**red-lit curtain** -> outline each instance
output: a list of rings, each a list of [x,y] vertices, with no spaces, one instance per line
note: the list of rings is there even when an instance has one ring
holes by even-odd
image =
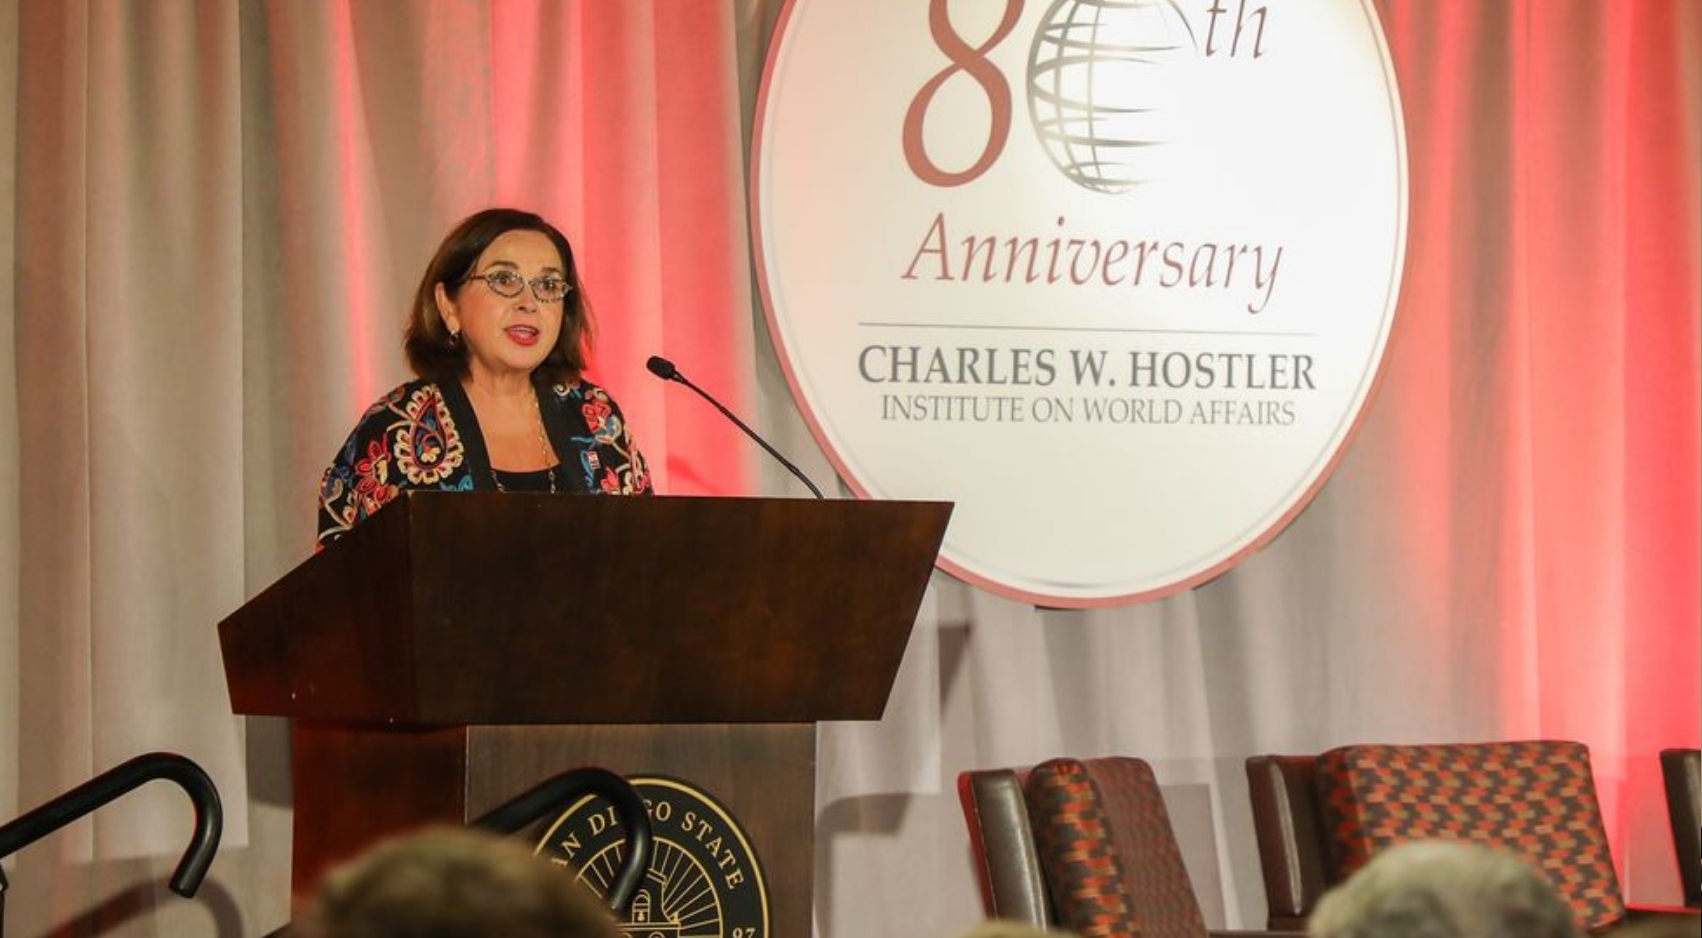
[[[289,785],[286,734],[277,722],[233,718],[224,691],[213,625],[311,552],[315,480],[363,408],[409,376],[399,347],[404,314],[437,240],[463,215],[496,203],[535,209],[556,222],[576,244],[599,328],[591,373],[620,399],[666,493],[739,494],[761,484],[745,442],[701,402],[648,376],[644,357],[662,353],[737,410],[755,412],[754,345],[744,216],[742,111],[764,23],[760,3],[293,0],[3,0],[0,4],[4,261],[11,285],[0,308],[0,486],[0,821],[140,752],[168,748],[196,758],[212,772],[227,805],[225,842],[204,905],[173,900],[160,886],[188,832],[188,811],[171,791],[151,785],[9,862],[8,925],[20,934],[261,934],[288,918]]]
[[[329,450],[366,405],[407,376],[397,336],[426,259],[452,223],[493,203],[531,208],[556,222],[576,245],[597,327],[592,373],[626,408],[640,445],[656,455],[657,484],[664,493],[739,493],[752,484],[749,454],[696,400],[682,398],[643,371],[647,355],[673,355],[683,370],[742,410],[751,404],[752,317],[746,264],[738,45],[745,24],[728,5],[530,2],[256,3],[243,8],[246,271],[265,278],[244,313],[275,354],[254,350],[248,361],[280,399],[272,415],[294,410],[292,425],[249,428],[248,451],[271,446],[279,469],[272,501],[279,506],[328,460]],[[275,520],[279,532],[298,528],[291,513]]]
[[[580,248],[602,332],[595,373],[625,405],[668,493],[798,493],[698,401],[642,374],[643,357],[660,351],[747,414],[820,479],[831,474],[795,410],[751,304],[741,151],[776,2],[375,0],[0,0],[0,153],[0,258],[13,284],[0,298],[0,561],[0,819],[146,748],[177,749],[208,765],[226,796],[228,835],[204,901],[186,904],[163,891],[189,817],[171,793],[144,790],[9,863],[8,925],[22,934],[253,935],[288,917],[289,786],[284,728],[229,716],[211,625],[309,553],[315,478],[362,406],[406,375],[397,341],[406,299],[443,229],[490,202],[524,203],[559,221]],[[952,780],[962,768],[1119,752],[1155,764],[1209,922],[1257,925],[1264,907],[1240,762],[1254,752],[1309,752],[1348,742],[1570,737],[1591,745],[1619,865],[1633,900],[1672,902],[1678,889],[1653,760],[1659,747],[1698,745],[1702,630],[1702,3],[1697,0],[1388,0],[1379,6],[1401,84],[1411,168],[1411,223],[1403,298],[1381,388],[1336,477],[1283,537],[1213,583],[1157,604],[1086,612],[1035,611],[936,577],[884,721],[823,728],[818,768],[816,894],[820,934],[936,937],[969,926],[980,914]]]
[[[1615,841],[1634,879],[1666,876],[1656,749],[1695,744],[1702,654],[1699,363],[1702,359],[1702,146],[1702,19],[1696,3],[1667,0],[1613,3],[1531,1],[1511,4],[1390,3],[1386,23],[1405,103],[1412,170],[1412,225],[1401,324],[1378,417],[1356,454],[1390,494],[1399,562],[1413,562],[1414,589],[1432,591],[1438,618],[1463,631],[1445,646],[1447,659],[1493,662],[1479,676],[1503,733],[1589,740]]]

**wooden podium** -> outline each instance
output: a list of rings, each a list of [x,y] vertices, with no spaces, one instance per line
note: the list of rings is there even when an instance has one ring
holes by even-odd
[[[774,935],[805,935],[811,928],[816,720],[877,720],[882,714],[950,514],[948,503],[673,497],[618,498],[415,492],[400,498],[247,603],[218,626],[234,711],[294,718],[295,893],[308,893],[326,867],[390,833],[430,822],[464,823],[553,773],[582,765],[684,778],[715,795],[747,830],[766,871]]]

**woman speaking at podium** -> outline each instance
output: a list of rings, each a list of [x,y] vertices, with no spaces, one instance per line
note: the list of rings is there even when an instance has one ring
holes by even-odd
[[[592,328],[570,243],[553,225],[533,213],[501,208],[479,212],[462,221],[446,236],[425,272],[413,302],[405,335],[405,351],[417,379],[394,389],[366,411],[322,477],[317,542],[324,547],[406,490],[494,491],[557,494],[640,494],[650,492],[649,474],[618,406],[605,390],[583,379]]]

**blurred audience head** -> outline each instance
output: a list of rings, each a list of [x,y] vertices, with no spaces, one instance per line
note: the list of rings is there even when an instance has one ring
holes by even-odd
[[[616,938],[619,934],[608,911],[569,874],[550,865],[517,842],[482,832],[448,828],[435,828],[386,842],[329,873],[297,933],[312,938]]]
[[[1514,855],[1479,845],[1456,842],[1430,841],[1403,844],[1381,853],[1345,883],[1328,893],[1310,918],[1307,932],[1314,938],[1578,938],[1579,933],[1570,907],[1541,873]]]

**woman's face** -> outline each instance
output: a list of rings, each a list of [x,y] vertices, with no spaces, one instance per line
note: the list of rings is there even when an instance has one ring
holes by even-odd
[[[545,281],[565,279],[564,263],[551,240],[541,232],[514,229],[501,235],[481,254],[468,279],[453,298],[447,285],[437,285],[436,299],[446,326],[468,346],[472,379],[478,383],[529,375],[553,350],[561,330],[564,301],[540,302],[538,292],[545,290]],[[524,279],[516,296],[503,296],[497,284],[517,276]]]

